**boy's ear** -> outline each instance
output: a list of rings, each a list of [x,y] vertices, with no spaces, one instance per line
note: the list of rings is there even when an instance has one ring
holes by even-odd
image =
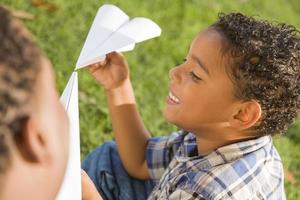
[[[252,100],[253,101],[248,101],[243,103],[237,108],[235,113],[232,116],[230,120],[230,122],[231,126],[239,130],[245,130],[253,126],[260,120],[262,113],[260,104],[256,101]]]
[[[47,137],[40,130],[36,120],[35,121],[32,117],[28,117],[24,122],[22,128],[21,134],[18,140],[18,148],[20,152],[20,154],[25,161],[33,163],[38,163],[43,164],[49,161],[49,152],[47,144]]]

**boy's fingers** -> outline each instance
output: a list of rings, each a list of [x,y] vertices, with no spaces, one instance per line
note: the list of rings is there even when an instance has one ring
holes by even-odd
[[[114,51],[108,54],[107,55],[107,56],[109,59],[114,58],[123,58],[124,57],[122,53]]]
[[[91,65],[88,67],[89,72],[93,73],[94,72],[101,67],[105,66],[107,63],[106,59],[104,60],[99,62]]]
[[[109,57],[110,58],[116,55],[117,53],[118,55],[118,53],[114,51],[109,53],[108,52],[107,57]]]
[[[99,65],[104,66],[107,64],[107,57],[105,57],[105,59],[101,61],[98,62]]]
[[[90,73],[94,73],[99,67],[99,64],[95,63],[97,64],[93,64],[89,66],[88,65],[88,70]]]
[[[123,54],[118,52],[112,52],[107,55],[107,56],[109,60],[110,61],[115,64],[118,65],[124,65],[126,62],[125,58]]]
[[[96,63],[89,66],[88,67],[89,72],[92,73],[93,73],[98,69],[102,67],[104,67],[112,60],[118,60],[118,61],[124,57],[122,53],[120,53],[113,51],[115,52],[112,52],[108,54],[107,54],[105,59],[101,61]]]

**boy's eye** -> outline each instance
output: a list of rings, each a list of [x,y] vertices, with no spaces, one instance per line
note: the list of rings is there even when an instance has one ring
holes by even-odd
[[[196,81],[203,80],[198,76],[192,71],[189,73],[191,77],[194,81]]]

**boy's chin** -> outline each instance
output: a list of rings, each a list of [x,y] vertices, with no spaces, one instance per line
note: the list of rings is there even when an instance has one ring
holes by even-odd
[[[163,111],[163,116],[164,118],[167,122],[172,124],[178,126],[178,121],[177,123],[178,119],[177,121],[176,118],[173,114],[169,112],[165,109]]]

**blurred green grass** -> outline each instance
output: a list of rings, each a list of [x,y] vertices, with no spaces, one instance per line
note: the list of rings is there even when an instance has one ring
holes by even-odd
[[[108,1],[98,0],[74,0],[70,1],[60,0],[47,1],[59,7],[56,11],[51,12],[35,7],[27,0],[1,0],[1,3],[17,10],[23,10],[36,16],[33,20],[25,20],[25,23],[33,33],[40,46],[46,53],[54,65],[58,90],[62,92],[73,69],[90,26],[98,8],[105,3],[115,4],[120,7],[131,17],[142,16],[150,18],[159,24],[162,29],[161,37],[139,44],[134,51],[125,53],[130,65],[131,77],[142,117],[148,129],[155,135],[165,135],[177,128],[165,122],[161,113],[167,92],[168,70],[181,62],[185,56],[189,44],[197,32],[213,23],[216,19],[219,12],[227,12],[238,11],[250,15],[255,15],[269,20],[288,23],[300,28],[300,5],[298,0],[233,0],[221,1],[213,0],[209,1],[199,0],[154,0],[150,1],[142,0],[112,0]],[[81,145],[82,158],[94,148],[105,141],[113,138],[109,115],[103,91],[84,69],[79,74],[79,85]],[[285,184],[288,200],[300,199],[300,119],[298,122],[292,125],[286,136],[274,139],[275,144],[280,152],[285,168],[295,175],[297,183],[293,185],[286,179]]]

